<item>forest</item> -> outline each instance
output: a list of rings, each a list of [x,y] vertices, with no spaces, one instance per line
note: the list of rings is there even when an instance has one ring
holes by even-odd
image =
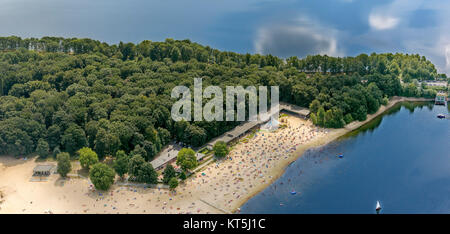
[[[412,81],[432,80],[439,76],[434,65],[424,57],[416,54],[361,54],[355,57],[331,57],[324,55],[311,55],[304,58],[292,57],[285,59],[270,55],[248,54],[221,51],[186,40],[167,39],[163,42],[142,41],[138,44],[121,42],[115,46],[89,39],[50,37],[24,39],[12,36],[0,38],[0,155],[27,155],[38,151],[43,158],[57,152],[68,152],[71,156],[84,147],[92,148],[101,158],[122,151],[128,154],[141,154],[146,161],[151,160],[165,145],[174,140],[196,147],[203,145],[209,140],[235,127],[239,122],[216,121],[174,122],[170,116],[171,107],[175,100],[170,95],[173,88],[178,85],[193,87],[194,77],[203,78],[203,86],[216,85],[225,90],[225,86],[280,86],[280,101],[310,108],[312,120],[316,125],[333,128],[339,128],[355,120],[364,120],[367,114],[376,112],[381,105],[387,103],[388,98],[396,95],[433,97],[437,91],[417,88]]]

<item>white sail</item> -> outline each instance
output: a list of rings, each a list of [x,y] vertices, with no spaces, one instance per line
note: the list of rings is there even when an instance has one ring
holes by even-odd
[[[379,201],[377,201],[376,208],[376,210],[380,210],[381,209],[381,205],[380,205]]]

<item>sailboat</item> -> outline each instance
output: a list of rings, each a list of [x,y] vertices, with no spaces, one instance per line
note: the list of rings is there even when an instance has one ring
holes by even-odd
[[[382,208],[378,200],[376,204],[376,209],[375,209],[377,214],[379,214]]]

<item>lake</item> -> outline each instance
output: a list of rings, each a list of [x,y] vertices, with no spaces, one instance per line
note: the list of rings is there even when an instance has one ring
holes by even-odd
[[[241,207],[241,213],[306,213],[310,214],[321,213],[350,213],[354,214],[365,213],[375,213],[376,200],[379,200],[383,209],[380,213],[450,213],[450,119],[437,119],[437,114],[449,115],[450,109],[445,106],[436,106],[431,103],[401,103],[361,128],[350,133],[327,145],[306,151],[302,156],[290,165],[279,179]],[[343,159],[336,156],[340,154],[344,154]],[[291,195],[291,191],[296,191],[295,195]]]

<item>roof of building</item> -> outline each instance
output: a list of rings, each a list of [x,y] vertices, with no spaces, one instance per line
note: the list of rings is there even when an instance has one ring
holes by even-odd
[[[178,153],[181,148],[182,147],[177,144],[171,144],[163,150],[155,159],[150,162],[151,164],[154,168],[158,168],[169,162],[177,158]]]
[[[272,109],[265,115],[259,115],[258,121],[248,121],[241,124],[237,126],[233,129],[214,139],[207,144],[208,148],[212,147],[216,142],[221,141],[228,143],[244,134],[253,128],[268,121],[270,116],[276,115],[278,111],[286,110],[306,117],[311,113],[307,108],[300,107],[290,104],[280,102],[278,109]],[[177,144],[171,144],[160,152],[154,160],[150,162],[154,168],[158,168],[164,165],[173,160],[177,157],[179,150],[181,150],[181,146]],[[198,161],[206,155],[198,153],[196,155]]]
[[[281,103],[280,101],[280,110],[284,110],[292,112],[300,115],[306,117],[310,114],[310,110],[306,108],[297,106],[292,104],[285,103]]]
[[[221,141],[228,143],[233,140],[237,138],[251,129],[255,127],[268,121],[270,118],[265,119],[267,120],[261,120],[263,118],[260,114],[260,120],[257,121],[249,121],[244,123],[237,126],[233,129],[214,139],[207,144],[209,147],[213,146],[216,142]],[[300,115],[305,117],[309,115],[310,113],[309,109],[290,104],[286,103],[280,102],[278,109],[279,111],[286,110]],[[276,114],[276,110],[271,109],[268,116],[272,116],[272,115]]]
[[[55,166],[51,165],[37,165],[33,170],[33,172],[48,172]]]

